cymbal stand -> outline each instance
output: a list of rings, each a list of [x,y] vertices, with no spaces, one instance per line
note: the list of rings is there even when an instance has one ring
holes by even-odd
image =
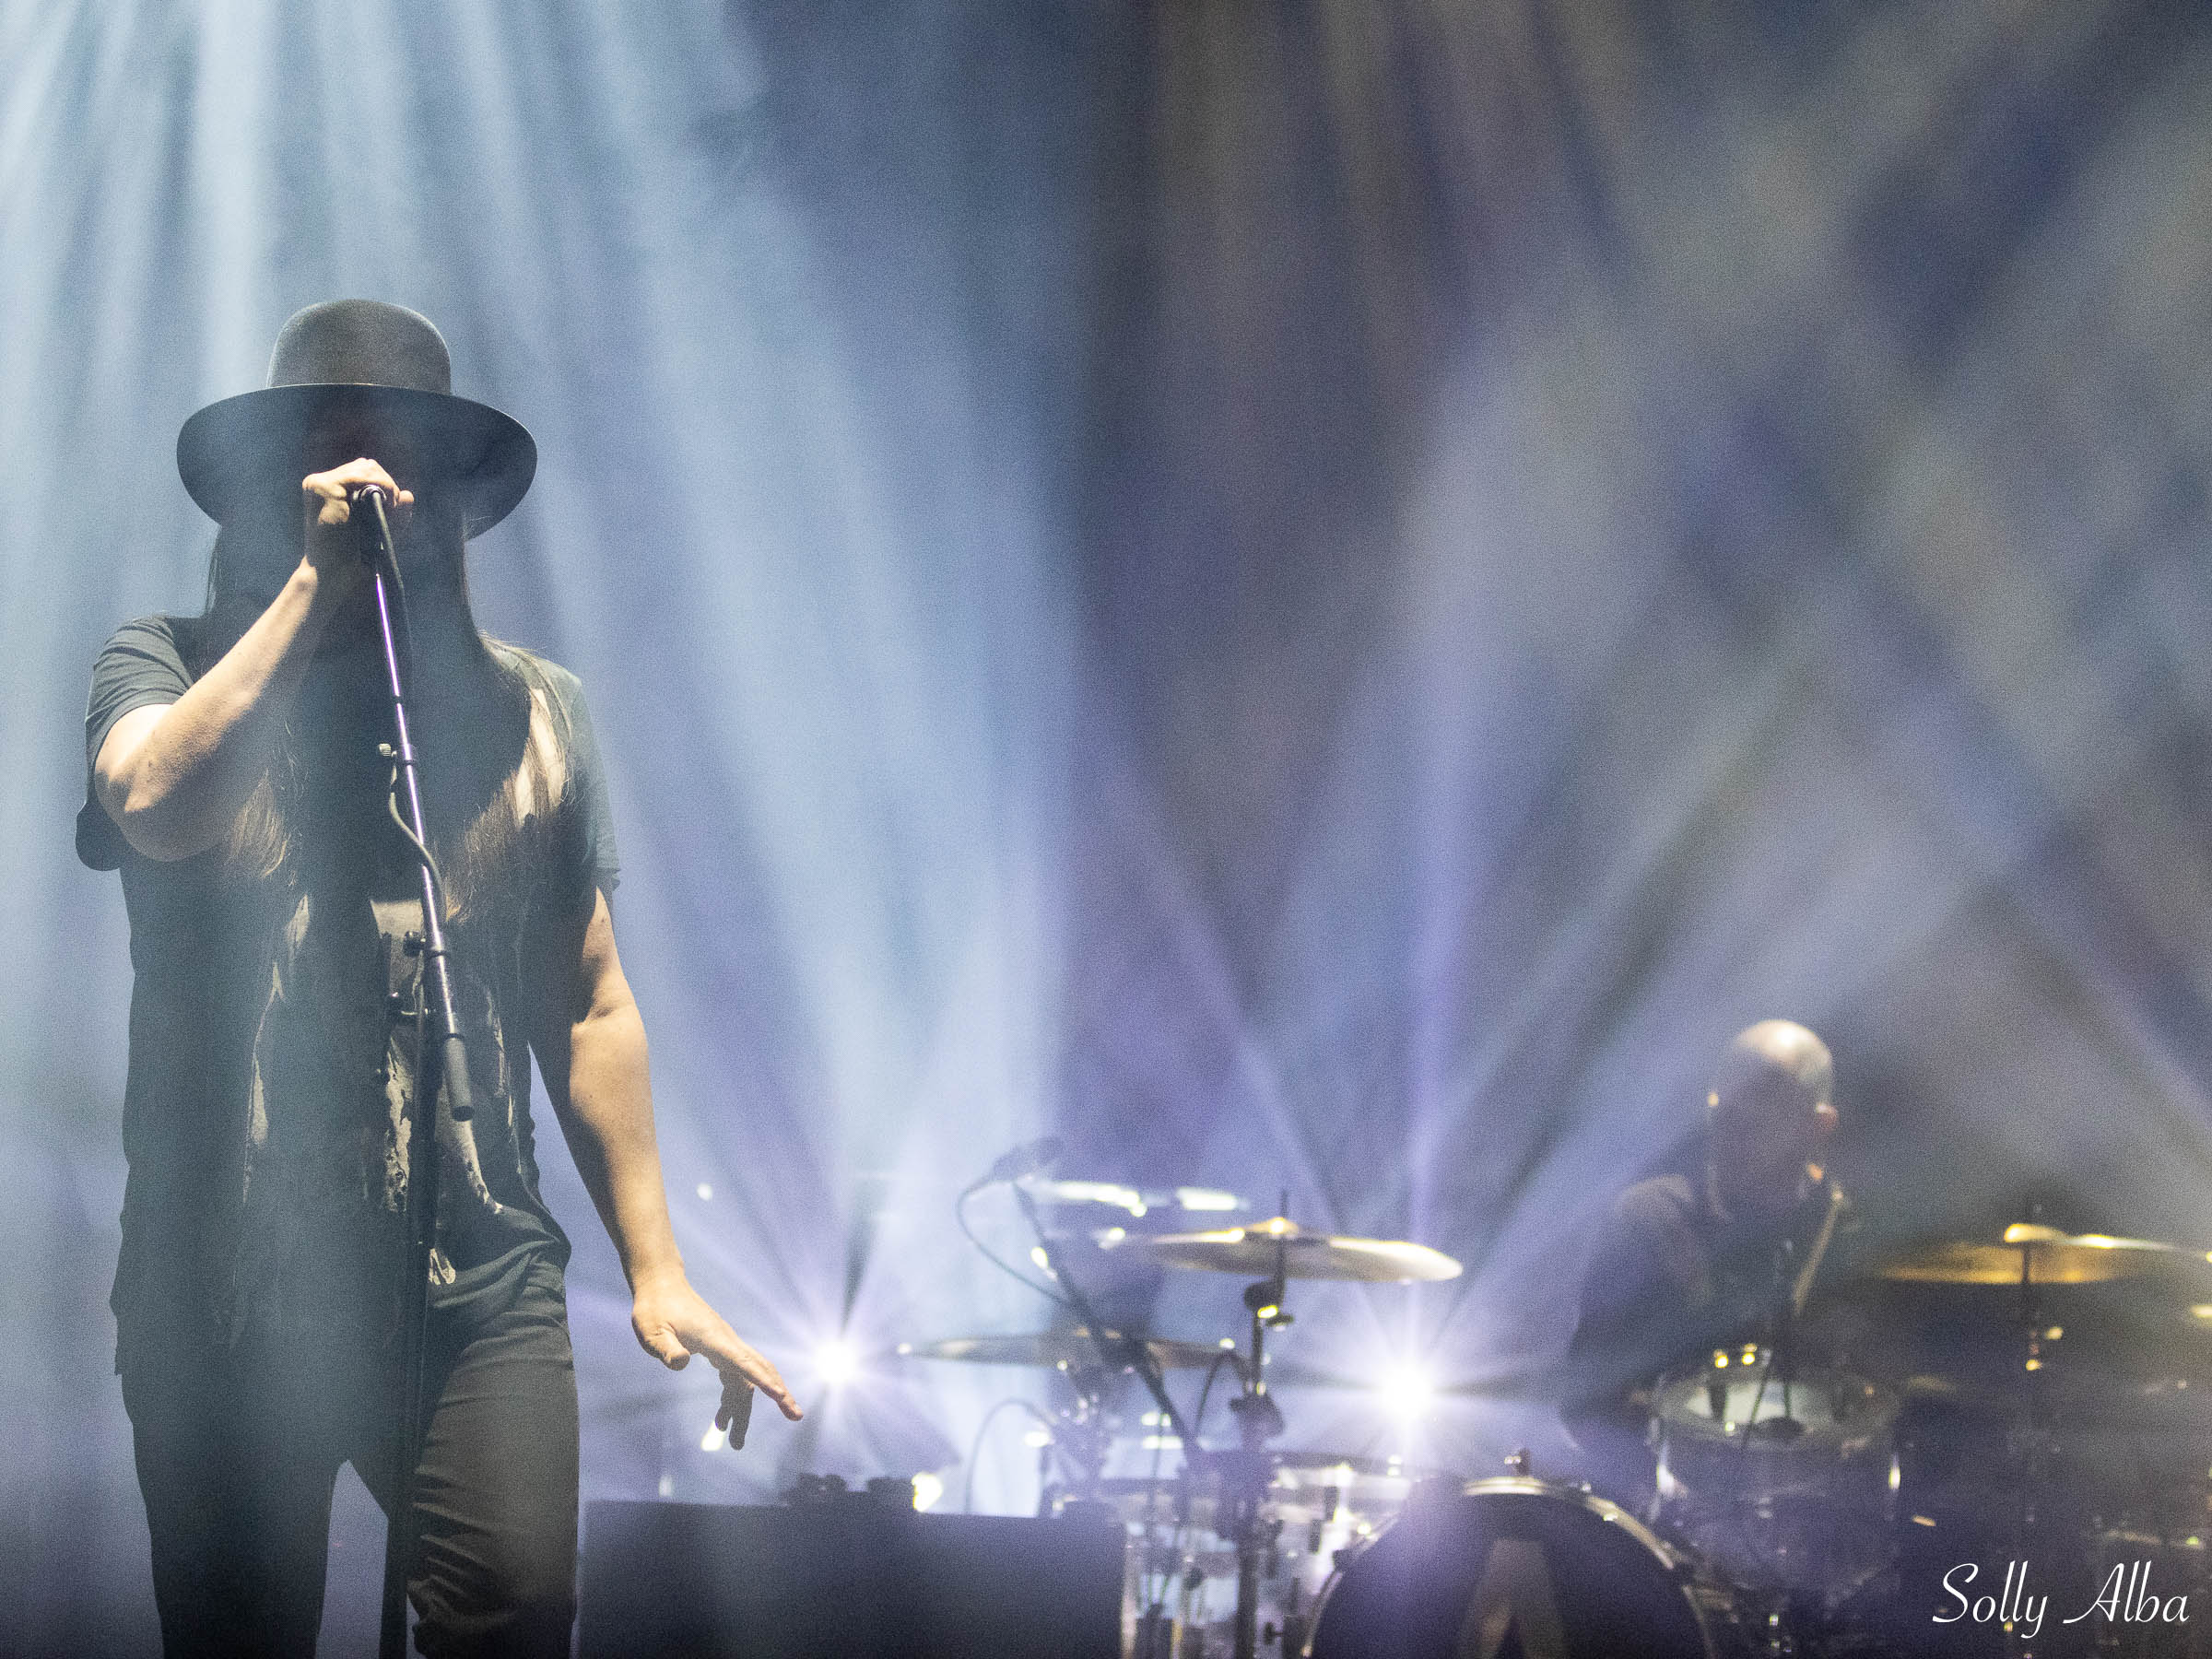
[[[2018,1549],[2025,1559],[2035,1550],[2038,1532],[2046,1520],[2040,1502],[2050,1477],[2053,1448],[2043,1382],[2041,1304],[2033,1271],[2036,1245],[2032,1239],[2022,1240],[2019,1303],[2023,1349],[2022,1384],[2025,1394],[2024,1425],[2009,1449],[2018,1460],[2019,1497]],[[2007,1634],[2007,1652],[2030,1659],[2034,1652],[2017,1629]],[[2030,1209],[2032,1226],[2040,1214],[2040,1206]]]
[[[1233,1659],[1256,1659],[1258,1593],[1263,1547],[1260,1512],[1274,1475],[1274,1461],[1265,1443],[1284,1431],[1283,1415],[1267,1390],[1265,1370],[1266,1332],[1293,1323],[1283,1306],[1287,1286],[1287,1240],[1277,1238],[1273,1276],[1246,1287],[1242,1299],[1250,1315],[1250,1349],[1242,1393],[1229,1404],[1241,1430],[1239,1450],[1222,1455],[1223,1499],[1230,1519],[1226,1532],[1235,1545],[1238,1565]]]

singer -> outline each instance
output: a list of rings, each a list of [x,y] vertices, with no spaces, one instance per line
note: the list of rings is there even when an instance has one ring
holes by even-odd
[[[1817,1160],[1838,1125],[1830,1053],[1819,1036],[1796,1022],[1769,1018],[1746,1028],[1726,1046],[1706,1097],[1703,1128],[1688,1167],[1639,1182],[1617,1198],[1583,1281],[1579,1319],[1566,1362],[1562,1417],[1588,1461],[1586,1477],[1604,1494],[1637,1510],[1651,1497],[1655,1467],[1646,1435],[1652,1382],[1680,1363],[1747,1336],[1764,1340],[1768,1319],[1796,1257],[1778,1253],[1813,1241],[1828,1207],[1828,1187]]]
[[[398,1332],[410,1124],[417,1111],[414,1034],[422,980],[416,862],[387,810],[391,716],[356,519],[362,488],[385,492],[414,626],[410,703],[429,841],[441,865],[475,1115],[436,1124],[441,1176],[410,1594],[425,1654],[567,1654],[574,1611],[579,1421],[563,1288],[569,1240],[539,1196],[530,1105],[532,1063],[629,1278],[638,1341],[671,1369],[700,1354],[721,1372],[725,1423],[761,1388],[794,1419],[800,1409],[780,1375],[690,1287],[672,1233],[655,1142],[644,1031],[617,951],[609,905],[618,870],[600,763],[578,682],[558,665],[481,634],[470,612],[464,545],[517,504],[535,473],[535,445],[509,417],[451,394],[447,346],[428,320],[394,305],[343,300],[300,312],[277,337],[265,388],[202,409],[178,441],[184,485],[218,524],[203,614],[129,622],[96,661],[87,719],[88,797],[76,831],[83,861],[122,874],[135,971],[124,1131],[129,1170],[114,1293],[119,1371],[149,1526],[156,1595],[168,1654],[312,1654],[320,1624],[332,1488],[344,1461],[388,1504],[399,1433]]]

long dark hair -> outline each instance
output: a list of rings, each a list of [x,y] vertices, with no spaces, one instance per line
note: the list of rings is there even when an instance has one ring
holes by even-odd
[[[424,798],[430,842],[444,878],[449,922],[459,924],[498,909],[503,898],[519,896],[532,862],[524,840],[572,834],[578,810],[567,709],[534,654],[488,637],[475,623],[457,525],[452,527],[453,558],[428,561],[409,577],[410,598],[459,606],[467,677],[491,693],[488,719],[466,722],[475,735],[511,729],[515,755],[503,772],[460,780],[440,771],[448,787]],[[336,836],[363,837],[359,800],[348,803],[347,830],[335,830],[328,780],[345,773],[330,758],[339,741],[358,736],[357,726],[318,725],[304,704],[297,703],[274,737],[267,766],[235,817],[226,841],[226,870],[234,880],[294,888]],[[286,536],[279,522],[224,526],[210,552],[205,608],[183,642],[194,678],[228,650],[269,604],[300,556],[297,528]],[[381,701],[354,714],[381,718]],[[397,836],[387,823],[374,832]]]

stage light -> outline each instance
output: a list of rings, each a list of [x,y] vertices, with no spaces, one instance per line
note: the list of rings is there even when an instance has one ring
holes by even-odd
[[[1387,1407],[1394,1416],[1409,1420],[1424,1416],[1434,1402],[1437,1391],[1434,1380],[1418,1366],[1406,1365],[1389,1373],[1382,1382],[1381,1392]]]
[[[814,1352],[814,1368],[820,1381],[833,1390],[856,1379],[861,1372],[861,1359],[855,1347],[846,1339],[837,1338],[820,1344]]]
[[[915,1473],[912,1480],[913,1492],[912,1506],[916,1511],[927,1511],[944,1496],[945,1486],[941,1477],[934,1472],[924,1471]]]
[[[1065,1181],[1053,1183],[1054,1197],[1061,1203],[1093,1203],[1124,1209],[1132,1218],[1140,1218],[1147,1212],[1147,1206],[1141,1194],[1135,1189],[1118,1183],[1083,1181]]]
[[[727,1430],[720,1426],[711,1425],[700,1439],[700,1448],[702,1453],[716,1453],[726,1449],[728,1444]]]
[[[1186,1186],[1174,1189],[1174,1197],[1179,1206],[1189,1211],[1232,1211],[1241,1206],[1241,1201],[1236,1194],[1220,1190]]]

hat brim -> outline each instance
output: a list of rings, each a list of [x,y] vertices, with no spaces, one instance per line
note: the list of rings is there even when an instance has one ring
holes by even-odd
[[[219,401],[198,411],[182,425],[177,442],[177,466],[185,488],[200,509],[221,524],[292,491],[310,472],[354,458],[314,453],[319,433],[335,426],[397,432],[435,466],[439,484],[460,493],[465,535],[474,537],[503,519],[524,496],[535,473],[536,447],[526,429],[499,410],[464,398],[409,388],[365,384],[315,383],[265,388]]]

